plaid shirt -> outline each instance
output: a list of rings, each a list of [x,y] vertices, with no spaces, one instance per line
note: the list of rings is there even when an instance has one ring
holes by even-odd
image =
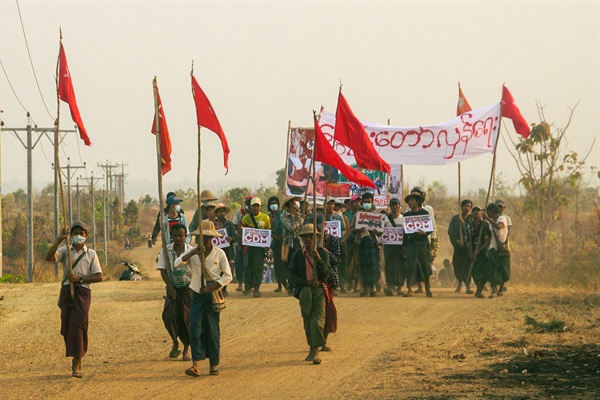
[[[293,249],[294,245],[294,240],[298,237],[297,235],[301,228],[304,222],[301,213],[296,213],[293,217],[287,211],[283,211],[280,216],[280,220],[282,227],[282,231],[283,243],[290,245]]]
[[[339,273],[338,266],[341,260],[341,248],[340,241],[338,238],[331,235],[325,234],[323,244],[325,249],[329,252],[330,262],[330,272],[332,280],[333,280],[334,288],[341,288],[341,282]]]

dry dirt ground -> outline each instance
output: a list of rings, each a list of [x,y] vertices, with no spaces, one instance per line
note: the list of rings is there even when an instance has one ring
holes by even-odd
[[[360,298],[356,293],[341,295],[336,298],[339,316],[339,331],[330,337],[331,353],[322,353],[323,364],[316,366],[303,361],[307,351],[297,299],[273,291],[276,285],[263,285],[263,298],[248,298],[233,290],[227,300],[227,310],[221,315],[222,355],[219,376],[187,377],[183,372],[191,363],[168,359],[170,341],[161,321],[164,287],[153,267],[154,249],[133,249],[148,279],[141,282],[120,282],[113,280],[94,285],[90,322],[90,344],[88,353],[83,360],[83,379],[70,378],[70,360],[65,358],[57,308],[58,284],[5,284],[0,286],[0,331],[1,399],[47,398],[98,399],[160,398],[285,399],[448,399],[471,398],[494,399],[600,399],[600,296],[596,293],[583,293],[568,289],[535,288],[511,285],[503,298],[479,299],[447,289],[435,289],[433,299],[392,297]],[[566,329],[561,332],[528,331],[526,316],[542,323],[557,320],[566,322]]]

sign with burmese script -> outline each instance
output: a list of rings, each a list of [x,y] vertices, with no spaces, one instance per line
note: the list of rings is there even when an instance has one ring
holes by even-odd
[[[230,246],[230,245],[229,241],[227,241],[227,232],[225,228],[217,229],[217,231],[223,235],[222,237],[213,237],[212,242],[214,246],[223,249],[221,248],[226,248]]]
[[[423,215],[403,216],[404,226],[404,232],[407,234],[419,232],[421,230],[427,232],[434,232],[434,227],[433,222],[429,214]]]
[[[358,212],[356,215],[356,222],[355,229],[367,228],[367,230],[373,230],[383,232],[385,214],[364,212]]]
[[[246,246],[255,247],[270,247],[271,239],[271,230],[267,229],[263,229],[249,228],[244,227],[242,231],[242,244]]]
[[[338,238],[341,238],[342,234],[341,223],[341,221],[326,221],[326,224],[324,230],[327,234],[334,236]]]
[[[404,231],[402,227],[385,227],[382,235],[380,239],[380,243],[387,245],[403,245],[403,239]]]

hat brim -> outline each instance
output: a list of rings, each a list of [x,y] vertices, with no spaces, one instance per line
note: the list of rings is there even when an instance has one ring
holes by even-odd
[[[223,235],[217,231],[212,229],[208,229],[210,230],[203,230],[202,232],[202,236],[215,237],[222,237]],[[200,231],[198,230],[196,230],[192,232],[189,234],[192,236],[200,236]]]
[[[415,194],[410,194],[406,196],[404,200],[407,204],[411,198],[413,198],[417,200],[418,202],[422,203],[424,200],[423,196],[422,196]]]
[[[216,207],[214,211],[216,212],[217,210],[224,209],[226,213],[229,213],[231,210],[232,209],[228,206],[221,206],[217,208]]]

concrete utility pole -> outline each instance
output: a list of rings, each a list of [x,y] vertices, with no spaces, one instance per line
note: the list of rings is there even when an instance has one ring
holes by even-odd
[[[91,199],[91,217],[92,221],[91,222],[92,230],[91,234],[92,238],[92,245],[94,250],[97,250],[96,243],[96,236],[95,234],[96,230],[95,207],[95,203],[94,192],[95,182],[99,181],[102,178],[94,178],[92,170],[90,178],[79,178],[89,184],[90,193]]]
[[[108,198],[106,202],[105,208],[107,216],[105,223],[108,225],[105,234],[108,234],[107,240],[110,240],[111,231],[110,226],[110,204],[112,197],[111,189],[112,185],[113,169],[117,168],[119,164],[110,164],[108,160],[107,160],[106,164],[98,164],[98,166],[104,169],[105,173],[106,182],[105,186],[107,193]]]
[[[108,266],[108,259],[107,238],[108,234],[107,231],[107,223],[108,219],[107,212],[107,192],[105,189],[103,199],[104,203],[103,212],[103,218],[104,240],[104,248],[105,262],[105,266]]]
[[[32,127],[31,122],[30,114],[27,112],[27,124],[26,128],[6,128],[2,122],[1,132],[7,131],[12,132],[16,136],[27,151],[27,282],[32,282],[33,278],[33,265],[34,261],[33,244],[33,201],[32,178],[32,151],[40,140],[42,136],[46,135],[50,132],[56,133],[56,127],[44,128]],[[26,141],[24,142],[18,134],[22,132],[26,132]],[[32,137],[33,133],[39,134],[34,144]],[[60,132],[68,133],[73,132],[77,130],[61,130]],[[55,275],[58,275],[58,267],[55,265]],[[0,256],[0,275],[2,271],[1,265],[2,261]],[[0,229],[0,244],[2,240]]]
[[[68,192],[67,196],[68,208],[68,226],[70,227],[73,223],[72,213],[71,186],[71,180],[75,175],[77,169],[86,169],[86,163],[82,166],[70,166],[70,158],[67,158],[67,166],[59,168],[62,170],[66,170],[66,174],[62,171],[61,172],[67,181],[67,188]]]

